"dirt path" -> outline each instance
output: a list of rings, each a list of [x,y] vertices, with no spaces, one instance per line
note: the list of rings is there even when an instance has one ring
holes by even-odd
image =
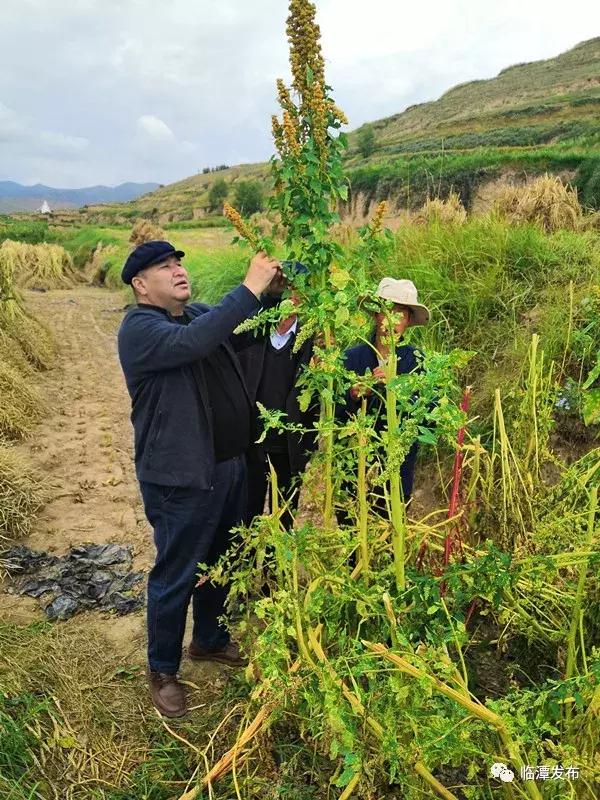
[[[90,286],[71,290],[27,294],[27,308],[51,328],[59,347],[57,362],[52,370],[39,376],[39,387],[45,395],[48,412],[44,421],[20,447],[47,479],[50,499],[38,518],[31,534],[23,543],[32,548],[62,555],[72,546],[87,543],[114,543],[131,545],[134,555],[134,569],[147,570],[153,558],[151,532],[143,513],[132,461],[132,433],[129,417],[130,403],[117,357],[116,332],[123,315],[123,295]],[[143,611],[122,617],[96,612],[83,614],[86,623],[99,626],[116,645],[137,656],[143,652]],[[6,595],[2,601],[1,617],[21,623],[44,617],[37,600]]]

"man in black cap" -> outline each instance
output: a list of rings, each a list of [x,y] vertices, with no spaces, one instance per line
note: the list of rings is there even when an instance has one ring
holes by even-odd
[[[259,297],[280,269],[278,263],[262,253],[253,257],[243,283],[225,296],[216,307],[191,303],[189,278],[180,260],[185,254],[164,241],[151,241],[136,247],[125,263],[121,279],[132,287],[138,304],[123,319],[118,336],[119,356],[132,402],[136,469],[147,517],[153,527],[157,555],[149,576],[147,608],[149,679],[153,702],[161,713],[173,718],[186,714],[185,693],[177,679],[188,606],[193,598],[193,632],[189,652],[190,658],[239,665],[244,663],[237,646],[230,639],[228,631],[217,620],[223,612],[227,589],[205,582],[197,586],[197,563],[214,564],[229,546],[231,529],[240,524],[246,514],[246,451],[252,437],[253,409],[229,338],[237,325],[260,309]]]
[[[248,453],[248,520],[263,513],[271,464],[276,473],[278,490],[289,503],[281,518],[282,524],[287,530],[293,526],[293,515],[298,503],[298,490],[292,495],[288,494],[297,477],[301,475],[316,444],[316,435],[312,430],[318,417],[318,407],[313,405],[304,412],[300,410],[297,380],[312,358],[314,338],[310,337],[294,352],[295,340],[301,326],[297,314],[293,313],[285,319],[281,320],[272,332],[257,336],[253,343],[239,352],[239,358],[251,400],[263,405],[266,409],[285,412],[285,421],[302,425],[307,433],[268,431],[263,442],[250,446]],[[282,294],[289,284],[282,274],[271,283],[268,292],[272,304],[280,301]],[[309,270],[303,263],[282,261],[281,266],[292,275],[307,275]],[[299,295],[293,289],[290,298],[296,306],[299,301]]]

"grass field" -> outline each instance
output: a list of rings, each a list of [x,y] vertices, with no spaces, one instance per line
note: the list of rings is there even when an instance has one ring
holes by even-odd
[[[468,487],[479,505],[469,512],[473,549],[479,552],[463,587],[458,564],[449,595],[440,599],[436,575],[416,574],[412,599],[391,635],[424,636],[419,653],[432,651],[432,673],[460,688],[462,678],[451,677],[449,653],[468,677],[471,696],[503,717],[539,758],[549,758],[544,742],[557,742],[556,759],[580,759],[586,776],[573,796],[593,800],[594,685],[587,680],[598,663],[592,646],[599,630],[594,561],[588,573],[585,603],[572,629],[573,587],[581,561],[567,562],[584,538],[589,488],[598,485],[598,424],[583,425],[586,379],[593,388],[600,343],[600,232],[592,230],[558,230],[549,234],[535,224],[514,225],[494,215],[468,218],[459,224],[403,224],[386,241],[369,270],[373,284],[383,275],[412,278],[433,315],[430,327],[410,330],[410,342],[441,358],[457,347],[474,354],[459,374],[460,387],[473,386],[467,445]],[[197,672],[184,668],[195,710],[181,725],[166,727],[150,710],[144,685],[143,620],[99,619],[94,612],[63,624],[30,622],[30,607],[19,619],[6,612],[0,618],[0,797],[21,800],[174,800],[225,753],[255,712],[256,676]],[[62,481],[78,491],[50,496],[54,514],[29,523],[34,542],[66,544],[88,536],[134,543],[147,568],[153,554],[139,503],[131,461],[128,404],[114,352],[114,337],[124,302],[132,299],[118,275],[130,248],[130,226],[27,227],[6,222],[11,238],[61,243],[72,255],[77,271],[102,279],[105,289],[84,287],[29,298],[30,306],[55,329],[61,359],[58,370],[26,379],[43,385],[50,408],[35,436],[46,445],[22,449],[39,460],[55,487]],[[393,733],[385,753],[403,738],[408,719],[437,768],[435,775],[460,796],[488,800],[494,795],[479,746],[490,737],[448,703],[433,700],[425,676],[411,685],[398,678],[392,693],[383,687],[390,670],[374,670],[356,650],[357,671],[345,696],[327,671],[321,696],[308,674],[285,685],[300,711],[274,722],[268,734],[260,734],[246,762],[199,799],[231,800],[239,790],[244,800],[327,800],[341,793],[340,747],[362,747],[362,716],[353,717],[344,699],[369,685],[370,713],[380,713]],[[166,230],[169,240],[185,250],[195,298],[213,304],[241,280],[249,252],[228,243],[232,234],[220,227]],[[454,446],[423,447],[416,496],[407,526],[410,542],[423,535],[432,514],[444,524],[451,483]],[[263,598],[264,628],[246,620],[248,638],[260,636],[256,662],[277,676],[279,610],[272,618]],[[332,651],[347,621],[337,593],[318,589],[312,614],[321,614]],[[579,712],[572,729],[563,718],[566,629],[572,643],[587,635],[580,649],[580,674],[569,678]],[[397,800],[409,755],[389,773],[384,765],[365,776],[364,798],[377,786],[377,797]],[[377,583],[351,600],[352,615],[365,614],[364,628],[388,620]],[[467,634],[464,609],[449,606],[453,592],[470,603],[475,583],[487,603]],[[310,559],[330,557],[310,543],[310,527],[297,537]],[[344,653],[327,669],[343,670],[350,663]],[[596,533],[591,529],[589,558],[597,558]],[[381,551],[381,576],[388,569],[389,551]],[[312,488],[318,495],[320,475],[311,475]],[[336,547],[352,547],[343,532]],[[517,606],[507,604],[512,591],[519,594]],[[357,592],[359,583],[346,581],[343,586]],[[291,623],[280,635],[295,636]],[[326,710],[314,711],[323,695]],[[449,612],[456,627],[445,627]]]

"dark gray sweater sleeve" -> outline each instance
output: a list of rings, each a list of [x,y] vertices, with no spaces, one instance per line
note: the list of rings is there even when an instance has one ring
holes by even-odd
[[[194,319],[186,326],[174,324],[162,316],[139,307],[124,320],[118,336],[119,355],[125,373],[133,376],[152,373],[181,367],[211,354],[218,346],[226,341],[236,326],[254,313],[260,305],[259,301],[247,287],[240,285],[226,295],[220,303]]]

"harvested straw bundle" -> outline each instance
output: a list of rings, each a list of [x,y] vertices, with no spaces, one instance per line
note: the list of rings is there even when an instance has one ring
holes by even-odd
[[[576,190],[563,184],[560,178],[547,174],[522,187],[508,187],[500,193],[494,205],[495,211],[514,224],[535,223],[539,225],[548,233],[562,229],[576,230],[581,226],[582,210],[578,199]]]
[[[3,268],[1,264],[6,264],[6,272],[12,272],[12,282],[22,288],[44,289],[65,288],[70,288],[74,284],[75,275],[71,256],[63,247],[53,244],[42,244],[32,245],[15,241],[7,240],[0,246],[0,271]]]
[[[41,395],[21,373],[13,366],[5,362],[0,362],[0,439],[18,439],[24,436],[39,419],[43,410],[43,403]]]
[[[19,371],[24,376],[30,376],[33,371],[32,365],[28,360],[21,346],[17,340],[7,334],[4,330],[0,329],[0,363],[6,363]]]
[[[0,446],[0,539],[15,539],[28,535],[36,514],[43,504],[44,500],[41,479],[24,459],[9,447]]]
[[[438,198],[432,199],[428,199],[418,212],[413,216],[412,221],[418,224],[428,224],[432,222],[445,225],[460,225],[464,224],[467,218],[467,213],[459,197],[455,192],[451,192],[445,201]]]
[[[26,312],[17,302],[9,303],[0,301],[0,330],[13,339],[18,343],[28,362],[38,369],[44,370],[49,368],[53,363],[55,354],[55,347],[53,338],[48,328]]]
[[[54,347],[51,334],[46,328],[26,313],[22,306],[22,299],[15,287],[15,276],[22,267],[24,252],[19,243],[6,240],[0,248],[0,329],[3,333],[5,344],[8,337],[18,343],[28,362],[41,369],[46,369],[51,365],[54,355]],[[7,363],[13,363],[14,359],[9,358]]]
[[[140,219],[134,224],[129,241],[136,246],[149,241],[160,240],[165,240],[165,233],[163,229],[148,220]]]

